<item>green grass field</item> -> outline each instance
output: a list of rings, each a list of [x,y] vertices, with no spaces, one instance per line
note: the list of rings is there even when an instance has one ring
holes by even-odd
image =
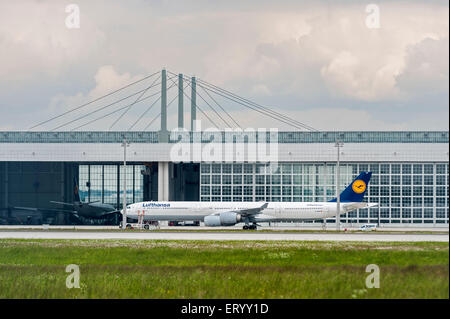
[[[0,298],[449,298],[449,243],[380,243],[316,242],[168,241],[96,240],[0,240]],[[365,282],[368,275],[365,271],[367,264],[377,264],[380,269],[380,288],[366,289]],[[80,268],[80,288],[66,289],[66,266],[70,264],[77,264]]]
[[[233,228],[226,228],[228,229],[221,228],[215,229],[200,227],[196,229],[191,228],[187,229],[182,227],[176,227],[172,228],[167,228],[146,230],[134,229],[125,230],[128,232],[149,232],[147,231],[156,232],[180,232],[225,233],[255,233],[255,230],[245,230]],[[337,231],[331,227],[325,230],[319,229],[258,229],[257,232],[261,233],[322,233],[333,234],[338,233],[342,235],[343,231]],[[81,229],[71,228],[56,228],[45,229],[46,232],[123,232],[123,230],[118,228],[109,229],[85,228]],[[390,234],[443,234],[448,235],[449,231],[438,231],[416,230],[412,231],[408,230],[386,230],[377,230],[377,233]],[[41,227],[33,229],[27,228],[15,228],[13,229],[0,226],[0,230],[13,231],[25,231],[29,232],[38,231],[44,231]],[[366,234],[368,232],[353,228],[354,229],[347,229],[344,233],[353,233]]]

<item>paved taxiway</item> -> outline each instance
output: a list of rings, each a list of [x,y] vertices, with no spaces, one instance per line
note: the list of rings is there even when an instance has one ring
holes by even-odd
[[[159,231],[59,231],[30,231],[8,230],[0,230],[0,239],[12,238],[19,239],[81,239],[148,240],[244,240],[263,241],[272,240],[317,241],[352,241],[375,242],[449,242],[449,234],[393,233],[294,233],[272,232],[227,232],[173,231],[169,232]]]
[[[0,231],[5,230],[116,230],[120,227],[111,225],[110,226],[102,225],[24,225],[0,225]],[[444,227],[413,227],[409,226],[395,227],[387,227],[383,225],[377,228],[377,232],[441,232],[439,233],[449,232],[449,227],[444,225]],[[200,230],[204,231],[208,230],[212,230],[216,231],[220,230],[224,231],[235,230],[242,230],[242,225],[221,227],[193,226],[167,226],[161,225],[160,230],[169,230],[188,231],[193,230],[197,231]],[[259,230],[280,231],[321,231],[323,228],[317,225],[313,226],[309,225],[295,226],[284,225],[282,226],[268,226],[260,227]],[[360,227],[343,224],[341,226],[341,230],[358,231]],[[335,231],[335,226],[329,225],[326,230],[331,231]]]

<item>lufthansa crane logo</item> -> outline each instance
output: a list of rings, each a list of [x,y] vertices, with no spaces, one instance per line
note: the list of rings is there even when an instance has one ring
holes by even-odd
[[[362,180],[357,180],[353,182],[352,187],[352,188],[354,192],[359,194],[364,192],[366,189],[366,183]]]

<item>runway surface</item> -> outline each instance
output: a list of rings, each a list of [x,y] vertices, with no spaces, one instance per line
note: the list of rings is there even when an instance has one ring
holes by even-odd
[[[278,241],[281,240],[306,241],[351,241],[376,242],[449,242],[449,234],[425,234],[403,233],[399,234],[393,233],[377,233],[373,232],[369,233],[293,233],[271,232],[220,232],[178,231],[174,232],[154,231],[67,231],[25,231],[3,230],[0,233],[0,239],[12,238],[17,239],[85,239],[144,240],[233,240],[265,241],[272,240]]]
[[[109,225],[111,226],[101,225],[23,225],[0,225],[0,231],[5,230],[84,230],[117,230],[119,226]],[[420,227],[402,226],[390,227],[383,225],[377,228],[377,232],[449,232],[449,229],[448,225],[432,227]],[[242,230],[242,225],[219,227],[195,226],[169,226],[161,225],[160,230],[170,230],[185,231],[196,230],[194,231],[203,230],[213,230],[215,231],[220,230],[224,231],[235,230]],[[296,226],[285,225],[281,226],[268,226],[260,227],[259,230],[284,231],[321,231],[322,227],[318,225],[308,225]],[[350,231],[358,231],[360,227],[342,224],[341,228],[342,230],[346,229]],[[325,229],[330,230],[335,230],[335,226],[330,225]]]

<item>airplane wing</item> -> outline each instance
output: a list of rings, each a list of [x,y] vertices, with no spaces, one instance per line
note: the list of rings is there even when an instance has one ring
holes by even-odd
[[[34,212],[40,211],[59,212],[70,213],[76,215],[77,213],[76,211],[72,210],[57,209],[45,208],[28,207],[12,206],[11,209],[23,210],[32,211],[36,211]]]
[[[72,203],[61,202],[55,201],[50,201],[50,203],[59,204],[61,205],[72,206],[73,208],[74,204]]]
[[[236,210],[230,211],[233,212],[238,213],[243,217],[247,217],[261,213],[268,205],[268,203],[264,203],[263,205],[259,207],[246,209]]]

